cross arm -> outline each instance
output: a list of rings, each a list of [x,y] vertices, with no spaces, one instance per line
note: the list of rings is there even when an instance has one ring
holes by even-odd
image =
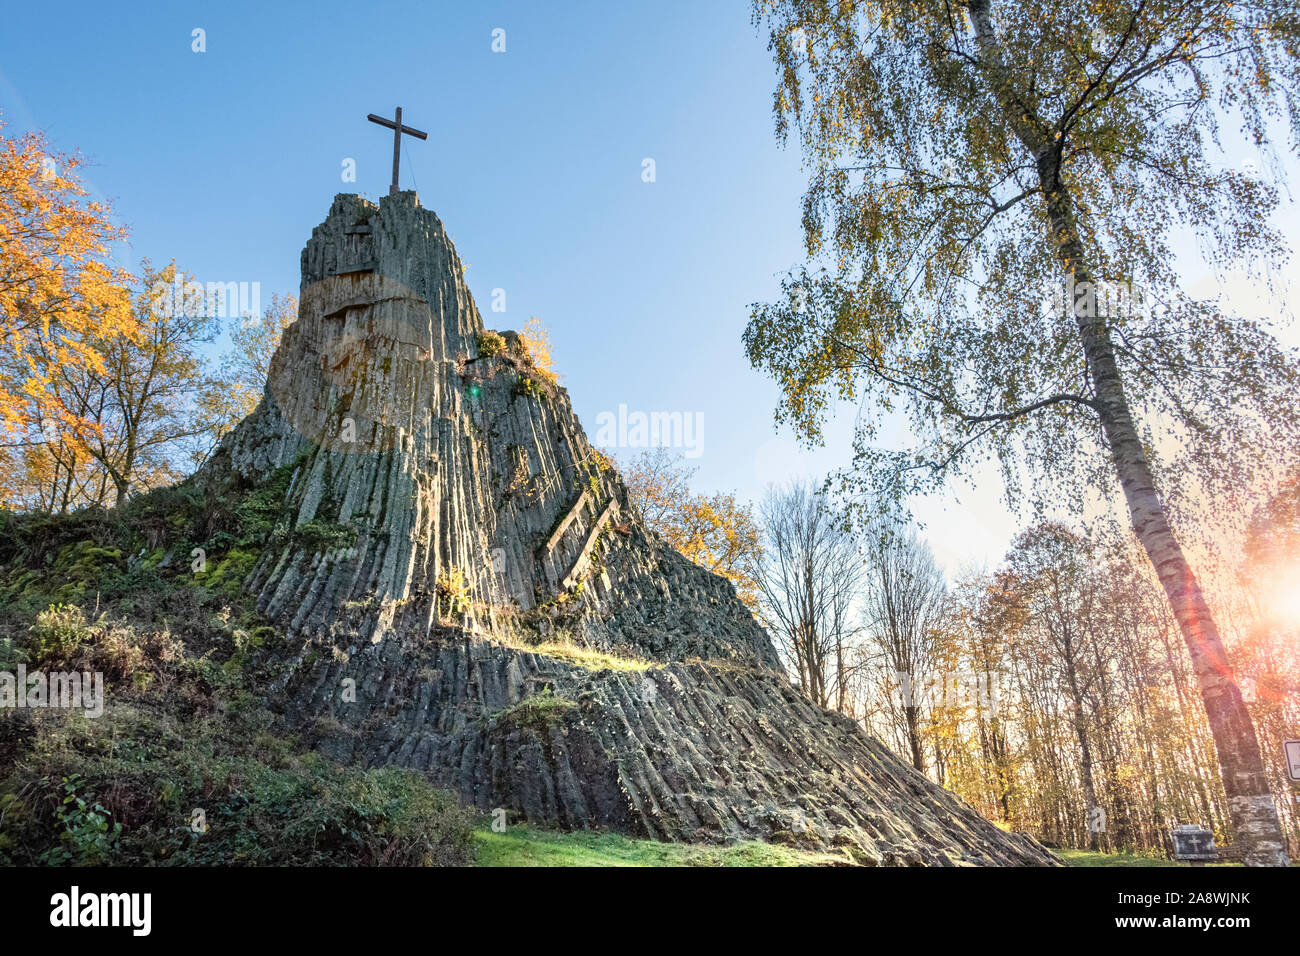
[[[396,129],[397,125],[394,121],[376,115],[372,113],[367,116],[367,120],[390,129]],[[402,125],[400,129],[401,133],[411,135],[421,140],[427,140],[428,136],[427,133],[405,125]]]

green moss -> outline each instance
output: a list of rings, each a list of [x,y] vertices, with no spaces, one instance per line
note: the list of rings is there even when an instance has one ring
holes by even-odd
[[[286,498],[295,472],[305,459],[300,455],[297,460],[276,469],[261,486],[246,496],[235,506],[234,511],[239,523],[240,544],[263,543],[273,538],[277,532],[291,517]]]
[[[276,640],[279,633],[276,629],[268,625],[247,624],[236,628],[232,633],[233,652],[221,667],[221,672],[226,678],[243,680],[258,659],[256,652]]]
[[[121,514],[146,537],[149,548],[155,547],[162,541],[188,540],[207,536],[207,524],[222,524],[216,513],[224,510],[225,500],[219,497],[211,498],[189,482],[178,485],[156,489],[131,500]]]
[[[143,570],[151,570],[157,567],[166,556],[166,550],[160,547],[152,550],[142,557],[137,566]]]
[[[20,610],[30,615],[52,603],[79,603],[112,585],[127,570],[121,549],[101,546],[90,538],[60,545],[56,553],[45,555],[44,567],[34,567],[24,562],[18,562],[6,569],[0,584],[0,605],[18,604]]]
[[[0,583],[0,605],[10,608],[20,615],[30,616],[50,602],[45,590],[46,577],[41,572],[19,566],[7,568],[3,579]]]
[[[243,581],[252,570],[261,555],[260,549],[247,547],[241,548],[237,547],[224,554],[213,568],[204,574],[196,575],[196,579],[205,586],[212,589],[230,592],[237,592],[241,589]]]
[[[20,563],[28,567],[48,568],[60,551],[70,545],[82,543],[99,547],[120,547],[122,526],[118,516],[97,507],[69,514],[17,513],[0,511],[0,565]]]

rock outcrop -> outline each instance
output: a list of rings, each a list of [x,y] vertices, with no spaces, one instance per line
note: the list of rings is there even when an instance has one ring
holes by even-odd
[[[375,203],[340,194],[303,251],[299,319],[285,332],[260,406],[224,440],[196,480],[211,492],[234,483],[263,487],[275,498],[276,522],[245,585],[288,640],[279,653],[276,705],[324,751],[340,759],[416,766],[483,809],[502,807],[538,824],[609,827],[668,840],[754,837],[844,848],[864,863],[1050,864],[1054,859],[1033,840],[1003,832],[899,761],[853,723],[810,704],[789,685],[770,641],[726,582],[683,558],[648,530],[609,461],[589,444],[562,388],[533,362],[515,333],[486,333],[451,242],[438,218],[407,191]]]

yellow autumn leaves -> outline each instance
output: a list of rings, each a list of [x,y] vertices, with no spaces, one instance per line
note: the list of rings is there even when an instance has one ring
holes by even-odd
[[[244,316],[232,333],[233,350],[217,368],[204,353],[223,329],[215,311],[206,303],[196,311],[170,308],[155,292],[189,281],[173,262],[156,269],[145,260],[137,277],[114,263],[111,244],[126,238],[126,230],[114,223],[107,205],[93,200],[77,177],[80,158],[53,152],[38,133],[7,139],[0,123],[0,506],[56,512],[83,506],[121,503],[136,491],[174,480],[209,450],[221,434],[250,411],[260,398],[270,358],[284,328],[297,317],[295,300],[275,298],[264,316]]]
[[[90,342],[92,336],[128,331],[134,326],[126,287],[132,277],[111,262],[110,244],[126,237],[125,230],[111,222],[109,208],[91,199],[74,174],[81,165],[80,157],[50,152],[42,136],[28,134],[18,139],[0,138],[0,419],[9,439],[25,428],[56,428],[74,413],[47,394],[54,370],[63,366],[102,369],[102,361]]]

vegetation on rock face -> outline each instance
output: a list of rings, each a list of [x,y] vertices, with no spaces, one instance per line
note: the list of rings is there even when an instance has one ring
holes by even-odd
[[[489,330],[485,330],[478,335],[477,342],[481,357],[492,357],[502,353],[506,350],[506,341],[499,333]]]
[[[459,617],[471,608],[471,596],[468,579],[460,568],[450,567],[442,570],[435,583],[435,595],[437,599],[439,614],[450,618]]]
[[[538,317],[530,317],[519,333],[520,344],[526,360],[536,374],[550,387],[558,384],[549,332]]]
[[[480,358],[499,358],[514,375],[511,393],[513,397],[554,398],[559,379],[554,370],[549,335],[538,319],[532,317],[520,332],[509,331],[504,334],[490,330],[483,330],[476,335],[476,343]],[[462,355],[459,364],[462,377],[467,375],[468,357]]]
[[[294,541],[307,551],[324,551],[349,547],[356,542],[357,533],[355,528],[335,522],[313,519],[295,526],[293,533]]]
[[[589,670],[643,671],[660,666],[628,650],[624,653],[605,652],[579,644],[565,631],[555,626],[544,612],[536,611],[522,619],[521,624],[547,622],[546,634],[536,630],[514,627],[507,620],[493,638],[513,648],[561,659]]]
[[[524,328],[518,332],[507,332],[503,335],[497,331],[483,330],[477,334],[476,343],[480,358],[499,358],[516,374],[511,390],[512,396],[533,398],[554,397],[559,379],[554,369],[549,334],[536,317],[529,319]],[[464,377],[468,361],[467,356],[462,356],[460,362],[461,373]]]
[[[540,693],[528,697],[491,718],[494,728],[503,731],[526,729],[544,732],[554,726],[563,722],[569,712],[577,706],[575,702],[557,695],[548,687]]]
[[[516,378],[511,393],[516,397],[527,397],[538,399],[547,394],[547,390],[533,375],[526,372],[520,372]]]
[[[233,509],[238,520],[241,534],[240,543],[247,543],[251,541],[264,541],[283,531],[286,526],[285,501],[293,476],[304,458],[300,457],[298,461],[279,467],[258,487],[242,498]]]

